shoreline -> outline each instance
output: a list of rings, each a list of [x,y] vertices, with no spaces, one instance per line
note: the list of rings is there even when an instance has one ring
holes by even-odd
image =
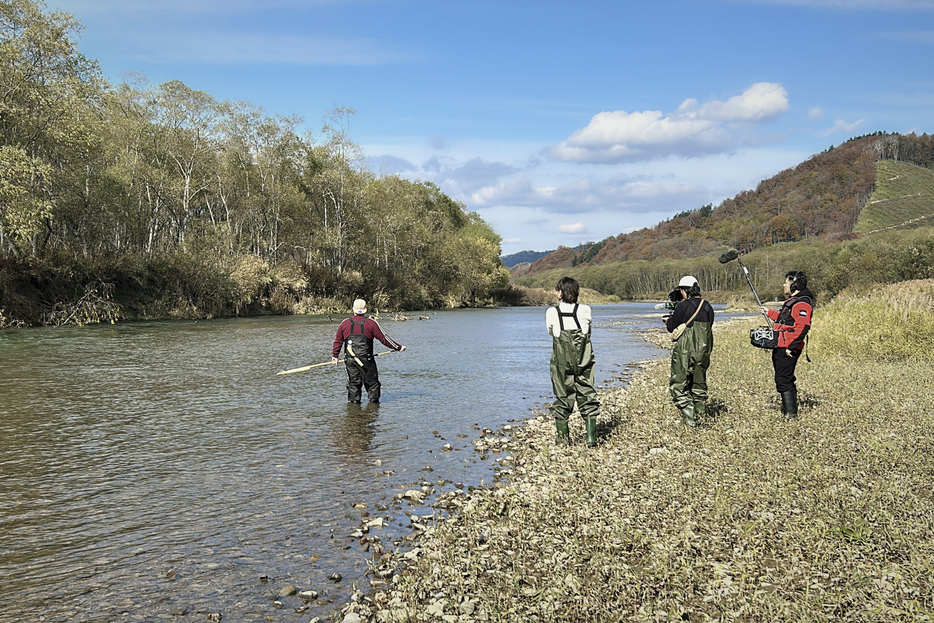
[[[923,401],[934,389],[924,363],[857,362],[823,356],[820,363],[799,365],[800,418],[786,422],[780,414],[768,354],[748,346],[748,330],[756,321],[741,319],[716,323],[707,418],[697,430],[683,428],[667,393],[668,358],[642,362],[626,387],[601,392],[600,445],[591,451],[582,444],[583,422],[575,415],[571,421],[575,446],[555,447],[553,420],[543,412],[523,421],[503,447],[511,453],[493,485],[459,498],[446,518],[418,532],[411,550],[374,559],[371,567],[380,581],[341,609],[343,622],[364,621],[629,620],[636,621],[721,619],[823,621],[845,618],[859,620],[925,620],[934,609],[934,587],[928,570],[934,565],[934,508],[929,479],[934,470],[934,417]],[[667,336],[651,329],[645,338],[661,346]]]

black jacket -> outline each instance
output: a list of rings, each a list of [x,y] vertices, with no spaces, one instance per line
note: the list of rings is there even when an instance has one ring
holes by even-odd
[[[687,321],[696,311],[701,300],[698,296],[680,301],[666,322],[666,326],[669,332],[673,332],[679,325]],[[710,323],[714,323],[714,311],[709,302],[704,301],[704,305],[698,313],[694,320],[687,326],[692,326],[694,321]]]

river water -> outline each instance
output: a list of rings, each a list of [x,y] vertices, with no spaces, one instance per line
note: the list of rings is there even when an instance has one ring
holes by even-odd
[[[226,621],[300,621],[329,616],[351,596],[355,584],[365,589],[368,554],[353,533],[363,522],[382,517],[386,526],[372,531],[390,549],[410,532],[409,521],[397,495],[424,486],[438,493],[491,483],[499,455],[477,453],[472,441],[521,420],[552,399],[548,369],[551,341],[544,328],[544,307],[412,313],[406,321],[381,318],[383,330],[408,349],[377,358],[384,393],[380,405],[347,405],[343,364],[278,377],[275,372],[329,359],[338,317],[273,317],[206,321],[140,322],[101,326],[0,331],[0,621],[202,621],[219,611]],[[639,329],[658,325],[660,316],[650,303],[595,306],[593,338],[599,385],[624,383],[628,365],[663,354],[638,336]],[[296,613],[294,597],[278,610],[272,599],[285,583],[320,594],[305,613]],[[428,504],[405,509],[424,516],[433,514]]]

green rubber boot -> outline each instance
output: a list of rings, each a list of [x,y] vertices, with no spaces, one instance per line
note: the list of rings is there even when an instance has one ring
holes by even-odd
[[[597,417],[589,417],[585,419],[587,442],[587,447],[595,447],[597,444]]]
[[[694,415],[696,420],[702,420],[706,414],[706,403],[703,401],[699,401],[694,403]]]
[[[686,406],[680,409],[682,416],[683,423],[687,426],[692,427],[692,428],[697,426],[696,419],[695,421],[694,404]]]
[[[555,421],[557,430],[556,441],[556,445],[570,445],[570,440],[569,425],[568,420],[560,420],[556,419]]]

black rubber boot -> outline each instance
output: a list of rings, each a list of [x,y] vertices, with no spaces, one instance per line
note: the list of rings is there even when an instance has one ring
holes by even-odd
[[[685,407],[679,408],[682,415],[682,420],[685,425],[693,428],[697,426],[694,410],[694,404]]]
[[[796,389],[792,389],[781,393],[782,407],[782,412],[785,417],[791,419],[796,418],[798,414],[797,395]]]
[[[556,445],[569,445],[570,443],[569,425],[568,420],[560,420],[556,419],[555,421],[557,430],[556,441]]]
[[[597,444],[597,417],[589,417],[585,419],[587,442],[587,447],[595,447]]]

